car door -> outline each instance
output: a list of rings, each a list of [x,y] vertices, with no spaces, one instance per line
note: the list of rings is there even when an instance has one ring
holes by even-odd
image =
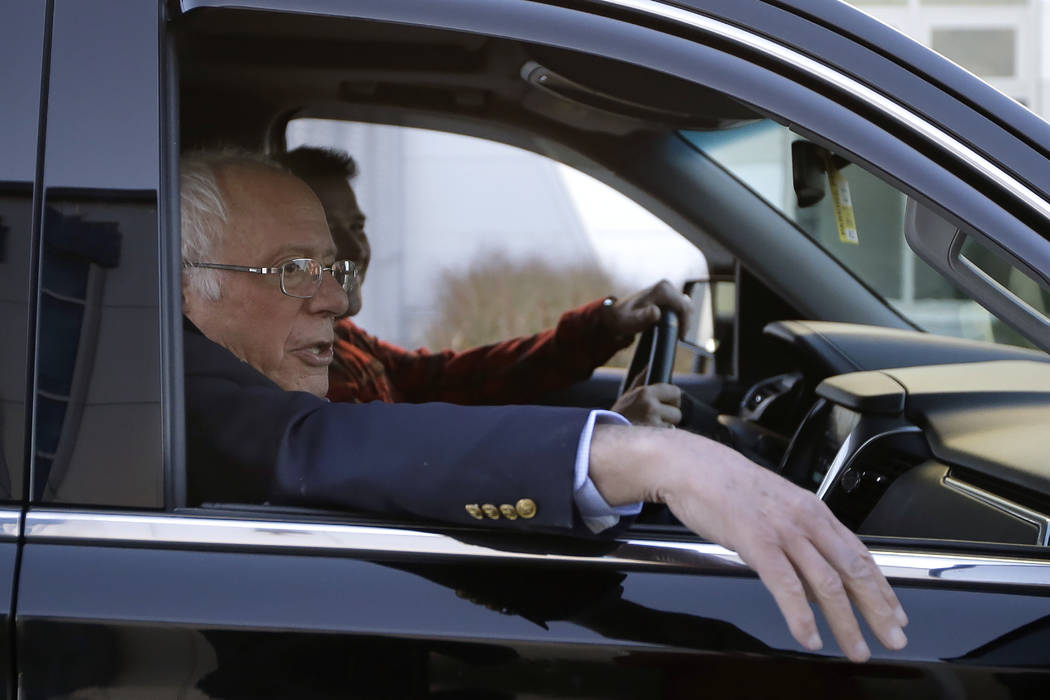
[[[831,696],[1034,697],[1046,682],[1049,569],[1044,548],[955,547],[943,542],[874,541],[873,551],[911,616],[909,647],[897,653],[879,650],[867,666],[843,663],[825,627],[826,650],[808,653],[793,640],[764,587],[732,552],[672,528],[640,529],[606,541],[530,536],[476,528],[410,523],[380,517],[233,504],[184,508],[175,205],[177,93],[167,3],[55,1],[53,7],[44,164],[42,271],[58,268],[63,274],[39,282],[37,372],[31,400],[37,444],[49,433],[57,449],[34,456],[17,603],[19,689],[25,696],[196,697],[690,697],[698,694]],[[621,16],[613,3],[595,3],[586,11],[539,3],[478,2],[452,3],[257,3],[257,21],[282,22],[302,11],[521,38],[633,61],[725,91],[853,153],[984,230],[1026,229],[986,196],[958,163],[935,159],[895,134],[878,114],[863,116],[797,77],[809,66],[801,57],[767,52],[763,37],[745,36],[751,48],[740,50],[738,27],[697,27],[658,3],[639,3],[642,15]],[[213,3],[183,3],[204,22]],[[43,391],[45,377],[69,392]]]

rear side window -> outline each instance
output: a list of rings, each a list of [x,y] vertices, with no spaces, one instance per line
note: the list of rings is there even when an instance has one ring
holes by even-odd
[[[159,303],[157,188],[159,179],[159,32],[142,31],[158,25],[157,4],[123,0],[100,8],[92,4],[65,2],[55,3],[48,93],[40,276],[34,446],[31,495],[36,502],[158,507],[164,504]]]
[[[44,3],[6,3],[0,19],[0,111],[0,231],[0,327],[4,332],[0,344],[0,501],[21,499],[26,446],[25,435],[28,361],[30,342],[30,303],[33,227],[33,197],[36,172],[41,76],[46,18]]]

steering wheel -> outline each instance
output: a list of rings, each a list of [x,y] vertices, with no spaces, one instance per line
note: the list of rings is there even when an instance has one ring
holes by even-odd
[[[659,322],[645,331],[641,335],[619,393],[621,397],[640,375],[644,375],[643,384],[669,383],[671,379],[678,337],[679,321],[676,313],[662,308]],[[664,504],[647,503],[637,518],[638,522],[650,524],[681,524]]]
[[[642,333],[619,391],[619,396],[623,395],[639,376],[644,374],[643,384],[647,385],[670,382],[672,374],[679,329],[679,322],[676,312],[662,308],[659,322]]]

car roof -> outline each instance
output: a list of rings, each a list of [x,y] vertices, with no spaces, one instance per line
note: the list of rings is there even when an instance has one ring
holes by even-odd
[[[853,6],[832,0],[680,0],[674,4],[752,30],[865,82],[939,125],[1046,195],[1050,194],[1050,171],[1046,161],[1050,156],[1050,124],[1017,102],[956,64]]]

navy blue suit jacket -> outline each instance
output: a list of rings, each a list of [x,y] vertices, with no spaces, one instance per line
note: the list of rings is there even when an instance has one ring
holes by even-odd
[[[589,413],[586,409],[528,406],[472,407],[443,404],[330,403],[311,394],[286,391],[204,335],[188,320],[184,325],[184,345],[188,491],[189,503],[271,503],[388,513],[460,523],[477,523],[465,509],[466,504],[511,504],[528,497],[538,505],[534,519],[486,520],[486,525],[517,528],[565,529],[578,527],[573,502],[573,476],[577,445]]]

